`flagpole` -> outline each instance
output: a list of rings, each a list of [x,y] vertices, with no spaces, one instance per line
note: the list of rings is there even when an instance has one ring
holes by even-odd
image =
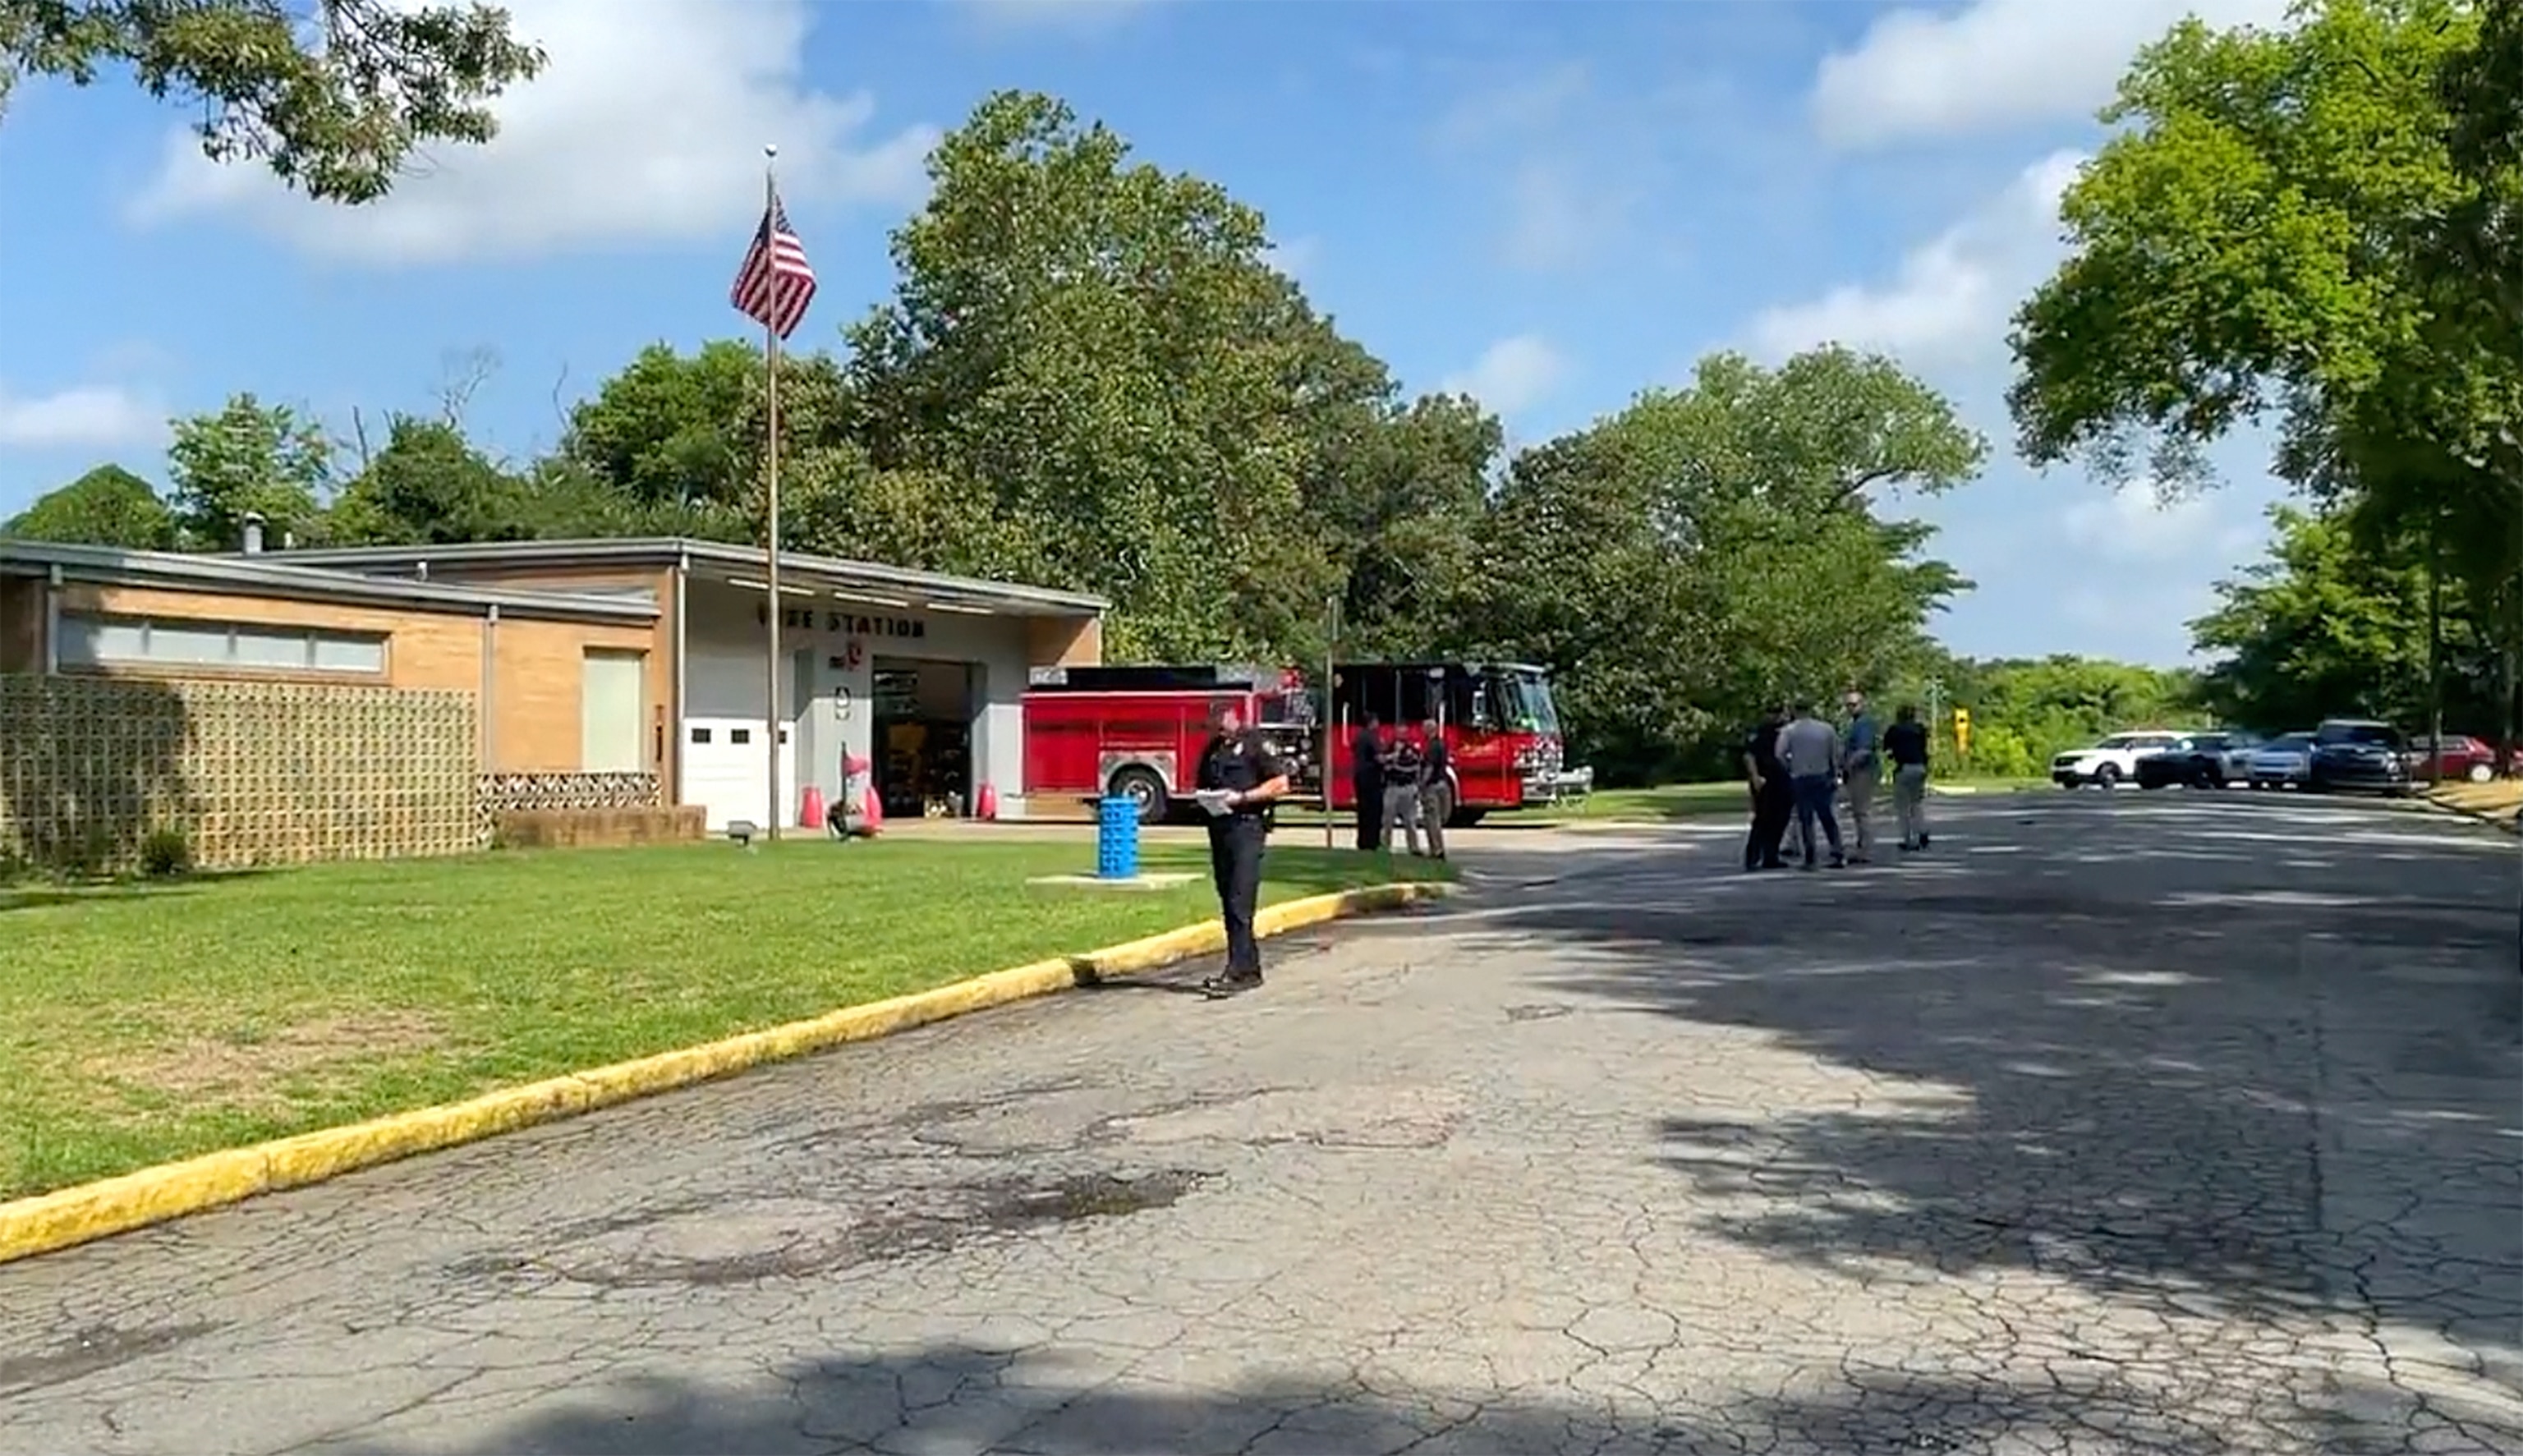
[[[782,653],[784,605],[781,594],[780,425],[778,379],[780,360],[780,339],[771,322],[777,311],[766,307],[764,327],[766,369],[767,441],[766,447],[766,582],[768,601],[766,649],[769,812],[765,831],[769,840],[778,841],[785,813],[780,804],[782,748]],[[776,175],[777,145],[765,145],[765,225],[767,229],[777,206]]]

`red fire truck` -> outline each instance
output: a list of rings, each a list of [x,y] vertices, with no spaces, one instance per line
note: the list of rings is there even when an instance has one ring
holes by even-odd
[[[1367,714],[1414,732],[1428,719],[1437,719],[1452,755],[1450,822],[1467,825],[1492,811],[1547,805],[1582,796],[1592,787],[1592,770],[1564,766],[1559,726],[1544,670],[1519,664],[1449,663],[1338,664],[1328,695],[1298,671],[1263,667],[1175,666],[1050,668],[1036,671],[1023,700],[1027,796],[1095,798],[1115,794],[1138,800],[1144,821],[1160,821],[1188,793],[1214,703],[1231,701],[1266,735],[1290,768],[1299,798],[1344,811],[1352,807],[1352,741]],[[1325,773],[1325,721],[1330,724],[1329,773]]]

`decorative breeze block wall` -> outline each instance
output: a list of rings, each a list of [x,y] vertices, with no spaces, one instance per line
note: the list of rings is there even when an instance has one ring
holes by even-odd
[[[152,830],[174,827],[186,835],[197,865],[217,868],[464,853],[481,847],[477,707],[472,693],[329,684],[0,675],[0,855],[60,864],[66,847],[104,869],[127,869]]]

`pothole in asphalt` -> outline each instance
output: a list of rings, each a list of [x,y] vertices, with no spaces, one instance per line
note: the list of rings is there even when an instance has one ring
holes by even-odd
[[[148,1356],[165,1352],[222,1328],[214,1322],[195,1323],[126,1330],[109,1326],[96,1326],[79,1332],[59,1345],[25,1355],[0,1357],[0,1397],[13,1396],[100,1373]]]
[[[1523,1022],[1552,1019],[1569,1015],[1573,1009],[1565,1004],[1543,1003],[1509,1006],[1504,1010],[1504,1017],[1511,1022]]]
[[[1121,1217],[1171,1206],[1217,1176],[1199,1169],[1168,1167],[1131,1173],[1096,1172],[902,1188],[868,1209],[800,1198],[738,1201],[701,1210],[683,1210],[606,1232],[519,1267],[576,1283],[605,1287],[718,1286],[812,1276],[859,1265],[944,1251],[970,1241],[1074,1222]]]

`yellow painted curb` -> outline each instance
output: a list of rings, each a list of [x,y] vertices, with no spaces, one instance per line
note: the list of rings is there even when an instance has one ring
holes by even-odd
[[[701,1045],[493,1092],[473,1099],[204,1155],[0,1204],[0,1264],[181,1218],[265,1193],[312,1184],[363,1168],[477,1141],[783,1060],[1116,976],[1153,969],[1222,948],[1222,926],[1213,920],[1084,955],[1051,959]],[[1256,918],[1256,933],[1267,937],[1343,917],[1445,897],[1456,888],[1449,882],[1403,882],[1305,898],[1265,907]]]
[[[2441,785],[2425,795],[2424,802],[2440,809],[2515,832],[2523,832],[2523,785],[2510,779],[2483,784]]]

